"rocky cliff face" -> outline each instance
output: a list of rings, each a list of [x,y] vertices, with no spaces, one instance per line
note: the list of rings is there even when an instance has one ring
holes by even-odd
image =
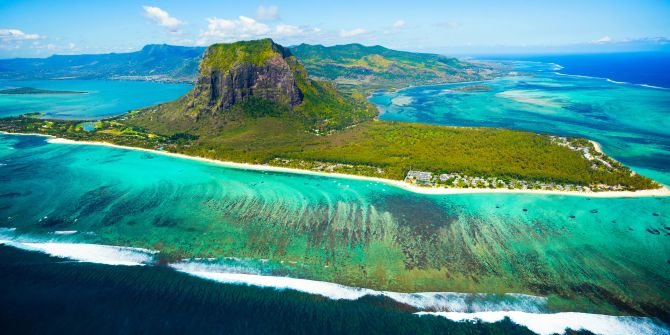
[[[219,111],[225,110],[248,97],[262,98],[276,103],[293,107],[302,103],[303,95],[298,87],[294,73],[285,59],[292,56],[289,50],[268,40],[263,40],[241,51],[224,53],[217,49],[226,47],[215,45],[207,49],[200,65],[200,75],[194,88],[189,94],[190,100],[189,108],[195,108],[200,110]]]
[[[356,93],[345,95],[340,92],[333,83],[312,80],[303,66],[289,50],[275,43],[270,39],[211,45],[205,52],[199,66],[199,75],[195,85],[191,91],[175,101],[145,108],[130,116],[127,122],[163,134],[210,132],[222,131],[229,123],[239,124],[250,118],[279,117],[320,134],[342,129],[369,119],[378,114],[375,106],[366,101],[364,96]]]

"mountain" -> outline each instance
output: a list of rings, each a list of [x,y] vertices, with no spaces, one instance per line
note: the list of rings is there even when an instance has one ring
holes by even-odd
[[[342,93],[335,84],[313,79],[291,51],[268,39],[211,45],[204,53],[198,71],[198,77],[192,90],[175,101],[135,110],[119,116],[95,122],[93,129],[85,129],[79,120],[46,120],[34,115],[0,119],[0,131],[46,134],[76,140],[106,142],[129,146],[155,149],[195,156],[237,162],[266,164],[286,167],[353,174],[404,180],[410,170],[415,172],[408,177],[444,174],[458,179],[460,187],[480,185],[483,177],[493,185],[522,188],[529,187],[542,188],[577,189],[586,186],[604,190],[658,189],[658,184],[601,154],[588,140],[557,138],[553,136],[501,129],[449,127],[375,120],[376,110],[357,89]]]
[[[0,60],[0,79],[60,79],[64,78],[75,79],[123,79],[169,81],[194,81],[197,76],[198,65],[205,47],[189,47],[164,45],[147,45],[138,52],[101,54],[73,55],[56,55],[46,58],[27,58],[5,59]]]
[[[492,78],[504,70],[499,64],[465,61],[440,55],[391,50],[380,46],[365,46],[358,44],[339,45],[330,47],[303,44],[289,48],[289,52],[299,60],[314,79],[334,81],[342,90],[358,90],[365,93],[377,89],[397,89],[409,86],[451,82],[472,81]],[[60,79],[64,78],[91,79],[120,79],[194,82],[199,75],[198,64],[205,50],[205,47],[189,47],[164,45],[147,45],[138,52],[79,55],[56,55],[46,58],[32,58],[0,59],[0,79]]]
[[[270,38],[252,41],[243,41],[227,44],[216,44],[209,47],[204,54],[198,70],[199,76],[193,89],[177,101],[146,109],[133,116],[133,120],[146,127],[159,126],[165,130],[168,125],[172,130],[189,131],[196,129],[216,127],[236,116],[255,117],[269,115],[285,116],[301,121],[308,128],[316,132],[325,132],[344,128],[375,116],[378,111],[359,94],[344,95],[336,89],[333,84],[310,79],[306,71],[289,49],[275,43]]]
[[[498,64],[465,61],[436,54],[418,53],[392,50],[381,46],[364,46],[360,44],[353,44],[330,46],[301,44],[290,48],[292,53],[300,60],[313,77],[337,82],[341,87],[359,88],[367,91],[379,89],[397,89],[409,86],[453,82],[459,82],[489,79],[497,75],[504,69]]]

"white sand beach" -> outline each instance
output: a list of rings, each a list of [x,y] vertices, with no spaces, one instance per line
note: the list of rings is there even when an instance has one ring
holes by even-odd
[[[488,188],[459,188],[437,187],[421,187],[403,181],[338,173],[330,173],[292,168],[255,164],[231,162],[150,149],[124,146],[103,142],[77,141],[39,134],[34,135],[50,137],[49,143],[59,144],[104,146],[122,149],[142,151],[179,158],[199,161],[223,166],[231,168],[262,171],[270,171],[297,174],[305,174],[356,180],[363,180],[383,183],[404,189],[408,191],[420,194],[437,195],[464,194],[525,194],[577,196],[600,198],[645,197],[670,196],[670,189],[663,187],[656,189],[633,191],[606,191],[600,192],[545,190],[535,190]],[[599,151],[600,147],[597,143],[592,141]]]

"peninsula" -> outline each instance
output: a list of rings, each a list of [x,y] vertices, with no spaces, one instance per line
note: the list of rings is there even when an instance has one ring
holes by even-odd
[[[22,87],[20,88],[16,88],[0,90],[0,94],[11,95],[30,95],[53,94],[84,94],[88,92],[75,91],[57,90],[52,90],[40,89],[29,87]]]
[[[37,133],[75,141],[104,142],[116,145],[156,150],[222,161],[362,176],[405,182],[413,187],[430,188],[567,192],[628,192],[644,190],[653,195],[668,193],[666,189],[606,156],[587,140],[503,129],[449,127],[375,120],[377,108],[365,99],[365,91],[370,87],[389,86],[388,78],[372,76],[366,87],[342,89],[332,81],[320,80],[310,76],[303,63],[290,50],[268,39],[211,45],[205,52],[199,66],[197,83],[189,93],[175,101],[137,110],[115,117],[95,122],[93,130],[83,129],[81,121],[41,119],[38,114],[0,119],[0,130],[12,133]],[[385,62],[374,56],[376,66],[398,67],[393,61]],[[317,53],[307,63],[310,68],[318,68]],[[445,69],[434,68],[441,78],[448,78]],[[332,59],[324,57],[322,66],[332,66]]]

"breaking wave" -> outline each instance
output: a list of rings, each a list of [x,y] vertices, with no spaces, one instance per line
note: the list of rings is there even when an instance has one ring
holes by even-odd
[[[508,317],[515,323],[525,326],[533,332],[544,335],[564,333],[567,327],[573,330],[584,329],[596,334],[621,335],[637,334],[642,335],[665,335],[670,334],[670,329],[656,323],[649,318],[624,316],[614,316],[573,312],[551,313],[531,313],[519,311],[488,311],[473,313],[451,312],[419,312],[418,315],[432,315],[441,316],[454,321],[472,321],[479,320],[490,323],[496,322]]]
[[[356,300],[366,296],[382,296],[415,308],[420,311],[417,315],[434,315],[448,318],[455,321],[474,320],[478,319],[485,322],[495,322],[508,317],[514,322],[540,334],[563,333],[566,328],[585,329],[598,334],[670,334],[670,329],[656,323],[651,319],[642,317],[614,316],[573,312],[551,313],[546,306],[548,298],[522,294],[499,294],[440,292],[405,293],[375,290],[348,286],[328,282],[277,276],[263,275],[242,260],[239,265],[227,265],[194,261],[176,263],[168,265],[176,271],[221,283],[273,288],[281,290],[293,290],[334,299]],[[45,242],[19,241],[15,239],[2,239],[0,244],[78,261],[112,265],[155,265],[155,251],[145,249],[81,243]],[[2,229],[0,233],[0,237],[5,238],[14,231],[10,229]]]
[[[629,85],[638,86],[642,87],[655,89],[668,90],[668,88],[656,86],[645,84],[639,84],[621,81],[617,81],[609,78],[602,77],[586,76],[585,75],[567,74],[558,72],[554,72],[554,74],[562,76],[567,76],[581,78],[593,79],[604,80],[611,83],[615,84],[624,85]]]
[[[240,273],[237,267],[229,269],[222,267],[217,268],[209,265],[188,262],[170,264],[175,270],[202,278],[228,284],[236,284],[294,290],[310,294],[319,295],[336,300],[356,300],[365,296],[383,296],[403,304],[411,306],[423,311],[452,311],[467,312],[513,310],[520,310],[532,312],[545,312],[546,298],[536,296],[520,294],[490,294],[446,292],[432,292],[404,293],[374,290],[365,288],[352,287],[328,282],[287,277],[245,273]]]
[[[0,244],[10,246],[24,250],[42,252],[56,257],[72,259],[77,261],[113,265],[121,265],[134,266],[152,264],[154,260],[153,256],[156,252],[145,249],[94,244],[78,243],[42,242],[21,242],[9,240],[0,240]]]

